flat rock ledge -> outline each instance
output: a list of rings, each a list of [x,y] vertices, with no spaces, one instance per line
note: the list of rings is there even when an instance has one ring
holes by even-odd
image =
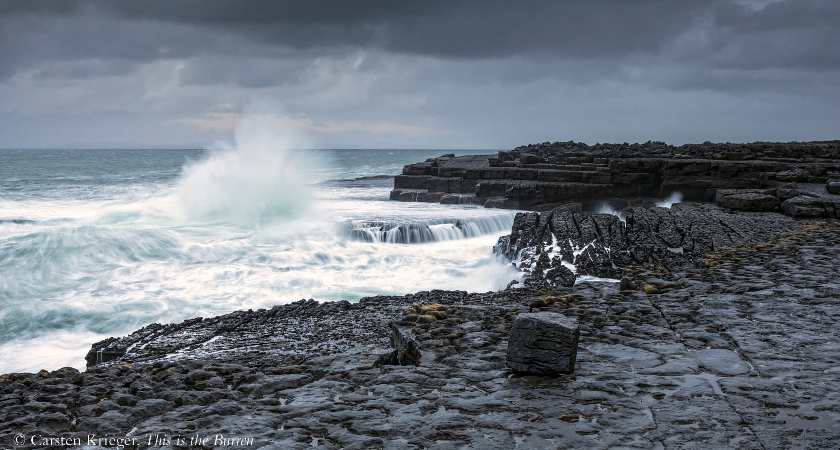
[[[567,374],[574,371],[579,337],[579,328],[576,320],[555,312],[520,313],[512,324],[507,353],[507,366],[517,373],[537,375],[546,375]]]

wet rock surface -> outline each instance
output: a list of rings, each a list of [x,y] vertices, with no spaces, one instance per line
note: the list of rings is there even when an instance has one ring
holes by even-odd
[[[292,448],[690,448],[836,448],[840,440],[840,271],[835,260],[840,251],[840,224],[813,221],[762,242],[743,242],[733,248],[713,248],[702,257],[703,267],[637,268],[622,284],[587,282],[552,290],[516,289],[484,294],[442,291],[323,304],[305,301],[268,310],[248,311],[170,325],[149,326],[96,349],[124,349],[122,355],[81,372],[69,369],[33,374],[0,374],[0,445],[7,446],[15,433],[66,437],[96,433],[145,437],[152,434],[185,435],[217,433],[254,438],[253,447]],[[518,315],[536,311],[555,312],[576,320],[581,329],[575,374],[548,377],[516,375],[505,366],[511,328]],[[391,351],[391,322],[410,331],[422,351],[416,365],[378,365],[377,359]]]

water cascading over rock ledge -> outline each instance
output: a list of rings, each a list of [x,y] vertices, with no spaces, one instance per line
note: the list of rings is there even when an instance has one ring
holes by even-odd
[[[408,244],[417,244],[465,239],[493,233],[508,231],[512,225],[513,215],[508,213],[469,219],[443,219],[409,222],[373,222],[347,223],[343,224],[343,233],[348,239],[356,241],[375,243]]]

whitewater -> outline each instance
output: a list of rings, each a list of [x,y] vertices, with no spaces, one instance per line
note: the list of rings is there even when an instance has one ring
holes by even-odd
[[[406,164],[453,151],[427,150],[285,150],[265,141],[240,139],[234,145],[212,150],[0,150],[0,373],[84,366],[83,358],[92,343],[107,337],[125,334],[150,323],[171,323],[194,317],[207,317],[241,309],[263,308],[308,298],[326,301],[434,289],[454,289],[480,292],[500,289],[519,276],[510,265],[496,259],[490,250],[498,237],[509,232],[514,212],[469,206],[394,202],[387,199],[393,179],[379,175],[395,175]]]

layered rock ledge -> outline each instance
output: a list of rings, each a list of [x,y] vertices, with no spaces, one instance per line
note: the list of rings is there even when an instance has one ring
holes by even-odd
[[[471,204],[514,209],[543,209],[564,202],[597,202],[613,198],[663,197],[678,191],[688,200],[714,200],[717,189],[743,189],[772,188],[791,183],[825,184],[835,178],[840,178],[840,141],[798,143],[704,144],[673,146],[658,142],[639,144],[601,144],[590,146],[582,143],[562,142],[529,145],[491,155],[461,156],[448,155],[405,166],[401,175],[396,176],[390,196],[392,200]]]

